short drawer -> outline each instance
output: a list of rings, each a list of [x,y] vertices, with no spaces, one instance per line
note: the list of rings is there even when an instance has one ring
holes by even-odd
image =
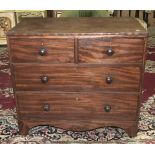
[[[62,93],[52,93],[46,92],[37,93],[29,92],[21,93],[23,92],[19,92],[15,94],[17,95],[16,96],[18,107],[18,111],[22,120],[22,118],[30,117],[31,119],[35,118],[44,119],[48,118],[60,120],[74,120],[74,122],[81,119],[84,120],[91,122],[91,120],[105,121],[109,120],[114,121],[135,121],[136,119],[137,111],[138,97],[137,95],[125,94],[91,93],[80,93],[76,92]]]
[[[12,61],[17,63],[30,62],[35,62],[54,63],[73,63],[74,61],[74,39],[66,38],[55,38],[51,39],[27,38],[22,39],[14,38],[16,39],[11,39],[9,40],[10,44],[10,50],[12,58]]]
[[[60,66],[60,65],[34,64],[31,67],[31,64],[27,65],[15,65],[13,68],[15,77],[16,89],[17,90],[31,90],[35,91],[39,90],[43,90],[66,91],[139,91],[140,73],[140,68],[139,66],[131,67],[124,67],[100,66],[102,65],[96,66],[72,66],[66,65]]]
[[[143,57],[144,45],[145,45],[143,37],[142,39],[118,38],[86,38],[84,39],[79,39],[79,62],[84,63],[103,63],[107,64],[114,63],[140,63],[143,61]]]

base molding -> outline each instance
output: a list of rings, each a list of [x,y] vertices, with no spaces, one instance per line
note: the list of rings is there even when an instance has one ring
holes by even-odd
[[[99,122],[95,124],[91,125],[92,124],[88,125],[88,123],[83,124],[82,120],[80,125],[79,122],[75,125],[75,123],[72,124],[71,122],[67,123],[67,121],[64,121],[64,124],[60,121],[57,120],[57,121],[58,122],[49,120],[43,121],[38,121],[30,120],[32,121],[24,120],[20,120],[18,121],[19,129],[19,134],[22,135],[27,135],[29,134],[29,130],[34,127],[42,125],[49,125],[57,127],[63,129],[79,132],[77,131],[87,131],[103,127],[117,127],[123,129],[129,136],[130,137],[135,137],[137,135],[138,127],[136,122],[122,122],[118,123],[114,122],[110,122],[108,126],[108,122]]]

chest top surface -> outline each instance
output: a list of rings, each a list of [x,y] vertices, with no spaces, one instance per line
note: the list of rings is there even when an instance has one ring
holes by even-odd
[[[121,35],[130,35],[128,36],[135,35],[141,35],[146,36],[147,32],[141,24],[134,18],[120,18],[104,17],[106,18],[100,17],[94,17],[92,18],[88,17],[86,17],[81,18],[38,18],[24,19],[16,26],[7,33],[8,36],[29,35],[51,35],[55,36],[72,35],[70,36],[83,35],[112,35],[116,34]]]

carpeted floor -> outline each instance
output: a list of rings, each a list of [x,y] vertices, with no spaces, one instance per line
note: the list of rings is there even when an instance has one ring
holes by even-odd
[[[122,129],[109,127],[96,129],[91,131],[81,132],[74,132],[61,129],[50,126],[40,126],[33,128],[29,131],[29,135],[25,136],[20,136],[18,133],[18,129],[16,117],[15,102],[13,98],[13,91],[10,76],[9,62],[8,58],[8,54],[5,47],[0,47],[0,143],[14,144],[25,143],[23,144],[32,143],[40,144],[45,143],[120,143],[124,144],[129,143],[144,143],[146,144],[155,143],[155,38],[155,34],[149,38],[148,51],[146,62],[144,79],[143,100],[141,104],[140,114],[139,121],[139,128],[137,136],[138,137],[130,138],[128,136]]]

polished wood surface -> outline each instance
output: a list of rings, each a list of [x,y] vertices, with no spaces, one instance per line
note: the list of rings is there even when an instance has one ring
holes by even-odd
[[[10,64],[17,108],[18,121],[20,134],[27,135],[30,128],[39,125],[50,125],[73,131],[84,131],[106,126],[114,126],[122,128],[131,136],[136,136],[138,123],[140,103],[141,99],[144,68],[147,37],[148,33],[135,19],[131,18],[80,18],[76,19],[70,18],[58,18],[56,19],[32,19],[24,20],[13,29],[7,33],[8,47],[10,58]]]
[[[53,38],[54,39],[25,39],[21,39],[15,38],[17,39],[10,39],[10,46],[12,53],[13,51],[12,61],[17,63],[18,62],[35,62],[42,63],[40,62],[47,63],[47,62],[54,63],[73,63],[74,61],[74,39],[67,39],[69,38],[61,39],[62,38],[57,39]],[[44,55],[40,55],[40,53],[39,53],[41,49],[45,49],[46,50],[46,54]]]
[[[118,67],[112,66],[114,67],[100,65],[96,66],[89,67],[82,65],[84,66],[79,66],[75,67],[69,66],[55,65],[55,66],[47,64],[31,64],[27,65],[16,65],[12,68],[14,68],[15,81],[16,85],[16,90],[45,90],[68,91],[121,91],[138,91],[139,89],[140,73],[140,67],[136,66],[137,67]],[[42,75],[48,77],[48,81],[44,83],[41,79]],[[112,77],[112,81],[113,82],[109,83],[106,81],[108,77]]]
[[[135,121],[136,119],[137,111],[138,97],[137,95],[125,94],[93,93],[76,93],[78,92],[72,93],[29,93],[31,92],[23,93],[19,93],[21,92],[17,93],[17,100],[18,100],[20,104],[18,106],[20,114],[21,119],[29,116],[32,119],[38,117],[41,119],[46,119],[46,118],[61,120],[63,119],[68,120],[77,120],[82,118],[88,121],[91,120],[100,120],[101,122],[106,120],[113,121]],[[104,109],[107,105],[112,109],[108,112]],[[45,106],[49,106],[47,110],[44,110]],[[120,115],[124,116],[125,117],[120,117]]]
[[[143,60],[142,54],[144,47],[144,39],[130,38],[89,38],[79,39],[79,62],[86,63],[129,63],[141,63]],[[112,54],[108,54],[109,47],[113,52]]]

